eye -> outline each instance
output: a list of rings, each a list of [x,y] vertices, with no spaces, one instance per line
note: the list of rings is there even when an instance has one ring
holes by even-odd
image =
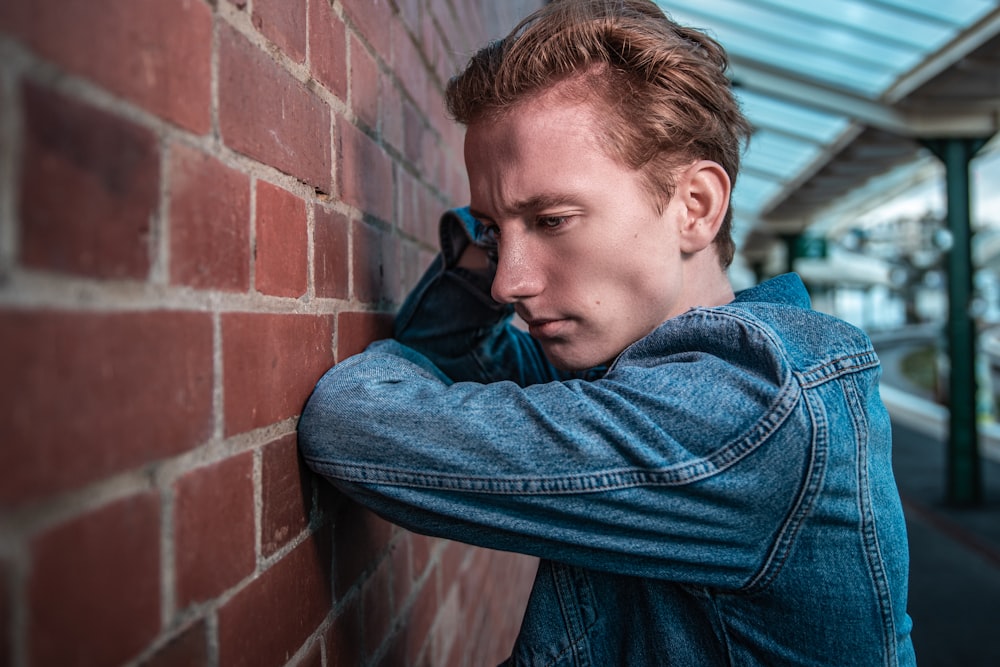
[[[541,216],[537,218],[537,225],[547,230],[556,230],[566,224],[569,219],[569,216]]]
[[[500,235],[500,228],[496,225],[480,221],[480,233],[478,241],[490,243],[496,243],[496,242]]]

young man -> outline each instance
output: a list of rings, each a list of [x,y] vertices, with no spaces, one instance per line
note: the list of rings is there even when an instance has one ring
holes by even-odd
[[[406,528],[482,546],[537,555],[542,561],[510,665],[913,665],[906,601],[908,555],[903,517],[891,470],[889,421],[878,395],[879,362],[863,332],[811,309],[799,278],[788,274],[734,296],[725,272],[733,256],[728,200],[748,127],[727,87],[725,54],[710,38],[672,23],[647,0],[556,0],[521,24],[507,39],[484,48],[448,87],[449,110],[467,129],[465,152],[472,204],[441,219],[442,252],[397,316],[395,337],[339,364],[320,381],[301,418],[299,443],[308,463],[351,497]],[[512,324],[513,313],[526,323],[528,333]]]

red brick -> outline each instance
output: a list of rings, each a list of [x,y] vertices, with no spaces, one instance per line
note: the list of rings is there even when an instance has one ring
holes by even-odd
[[[360,302],[373,303],[381,301],[397,302],[400,290],[400,252],[398,238],[386,231],[379,230],[362,222],[355,222],[353,233],[353,273],[354,295]]]
[[[404,125],[404,155],[407,160],[420,166],[423,158],[425,136],[429,131],[426,126],[422,114],[412,105],[407,101],[402,104],[400,116]]]
[[[261,548],[264,556],[271,555],[308,527],[311,504],[311,475],[298,454],[296,434],[290,434],[266,446],[262,454],[262,489]]]
[[[255,566],[253,464],[252,454],[248,452],[192,471],[175,481],[174,539],[177,603],[180,608],[217,596],[253,572]]]
[[[419,34],[421,19],[421,0],[397,0],[397,5],[399,8],[401,16],[405,23],[414,34]]]
[[[0,384],[0,403],[6,407],[0,419],[5,445],[0,448],[0,506],[78,487],[110,474],[191,449],[212,435],[212,323],[210,314],[160,311],[150,312],[96,313],[0,311],[0,365],[11,380]]]
[[[11,598],[10,569],[8,563],[0,561],[0,665],[14,665],[14,660],[12,652],[13,618],[13,611],[10,604]]]
[[[343,0],[342,4],[347,14],[362,35],[387,62],[391,62],[391,48],[392,44],[389,26],[396,20],[389,0]]]
[[[21,230],[22,262],[32,268],[99,278],[125,279],[146,279],[150,265],[150,222],[154,217],[158,199],[159,159],[155,136],[150,131],[66,97],[26,84],[24,90],[25,143],[21,168]]]
[[[345,605],[331,625],[325,638],[328,662],[328,667],[355,667],[362,664],[362,645],[363,625],[361,621],[359,599],[355,597]]]
[[[393,68],[402,85],[414,99],[419,107],[426,110],[431,91],[430,78],[423,57],[418,48],[402,29],[397,29],[394,41],[394,53]]]
[[[323,667],[322,654],[322,641],[316,641],[307,651],[305,655],[295,664],[295,667]]]
[[[250,221],[250,189],[248,176],[199,151],[178,144],[172,148],[170,174],[170,244],[171,248],[170,283],[200,288],[244,292],[249,289],[250,243],[249,237]]]
[[[257,186],[256,227],[256,244],[255,248],[256,264],[255,284],[258,291],[267,294],[290,297],[300,297],[306,292],[308,266],[307,227],[305,203],[302,199],[281,188],[259,180]]]
[[[378,119],[379,87],[379,71],[377,63],[358,39],[355,37],[350,40],[351,62],[351,107],[357,117],[370,128],[376,128]]]
[[[6,2],[0,23],[23,40],[42,57],[74,73],[89,79],[167,120],[198,133],[207,133],[210,128],[212,21],[212,8],[202,0],[36,0],[32,2]]]
[[[225,603],[219,611],[219,663],[221,667],[248,666],[263,667],[284,665],[290,655],[294,654],[325,619],[332,606],[329,577],[330,569],[329,534],[324,531],[301,544]]]
[[[342,312],[338,315],[337,324],[337,360],[341,361],[354,354],[362,352],[370,342],[392,337],[393,320],[392,315],[383,313],[359,312]]]
[[[109,665],[123,663],[143,649],[158,634],[160,627],[160,545],[159,497],[154,492],[123,499],[62,524],[37,537],[31,544],[32,566],[27,588],[28,610],[28,663],[35,665]]]
[[[324,316],[236,313],[222,315],[225,412],[225,431],[229,436],[297,416],[320,376],[333,364],[330,344],[332,335],[330,318]]]
[[[411,558],[412,576],[414,580],[421,579],[431,562],[432,557],[442,540],[435,538],[414,533],[408,533],[411,548]]]
[[[346,102],[348,87],[347,64],[347,44],[346,29],[342,21],[333,13],[331,3],[324,1],[312,1],[310,5],[310,56],[312,72],[318,81],[335,95]]]
[[[333,537],[334,561],[334,593],[338,599],[343,597],[361,580],[371,564],[381,558],[389,548],[395,528],[392,524],[354,503],[346,503],[339,509],[334,520]]]
[[[255,0],[252,10],[252,22],[259,32],[276,45],[288,56],[297,62],[304,62],[306,51],[306,6],[304,0]]]
[[[322,101],[266,54],[233,29],[226,25],[220,32],[219,117],[221,134],[226,146],[294,176],[324,192],[331,192],[330,110]]]
[[[411,533],[403,532],[401,538],[394,542],[390,551],[391,564],[393,575],[393,599],[397,608],[403,607],[407,600],[413,587],[414,579],[410,562],[411,542],[410,537]]]
[[[148,660],[142,663],[141,667],[206,667],[210,664],[208,651],[206,623],[202,620],[195,623],[185,629],[161,648]]]
[[[436,616],[437,610],[441,604],[434,578],[432,577],[424,582],[407,614],[400,631],[402,641],[406,648],[409,664],[415,664],[421,653],[429,653],[430,632]]]
[[[401,150],[404,143],[404,125],[401,110],[403,103],[403,98],[401,92],[394,84],[390,76],[383,76],[381,83],[381,95],[382,103],[380,107],[380,123],[382,139],[389,145]]]
[[[391,221],[393,217],[393,170],[391,160],[373,140],[341,117],[337,121],[338,137],[338,167],[339,191],[344,202],[355,207],[384,221]]]
[[[348,295],[349,279],[349,262],[348,219],[338,212],[316,205],[314,209],[314,257],[313,261],[315,292],[318,297],[338,298],[346,299]]]
[[[373,574],[364,584],[361,591],[362,599],[362,615],[365,631],[364,637],[365,651],[366,656],[371,657],[382,644],[388,634],[392,624],[393,614],[395,607],[391,598],[390,573],[391,569],[389,559],[383,559]]]

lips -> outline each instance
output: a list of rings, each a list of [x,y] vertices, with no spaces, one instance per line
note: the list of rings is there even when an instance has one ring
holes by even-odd
[[[556,337],[569,321],[564,319],[526,319],[530,334],[536,338],[542,339]]]

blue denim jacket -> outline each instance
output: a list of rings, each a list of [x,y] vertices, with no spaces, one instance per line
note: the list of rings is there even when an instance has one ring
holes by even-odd
[[[299,442],[307,463],[355,500],[407,529],[486,547],[535,555],[542,559],[518,640],[507,664],[565,666],[712,665],[915,665],[906,610],[908,556],[904,520],[891,468],[889,419],[878,395],[879,362],[865,334],[840,320],[810,310],[808,295],[796,275],[784,275],[741,293],[727,306],[691,309],[630,346],[605,370],[572,377],[550,367],[536,342],[511,324],[511,311],[489,298],[489,278],[454,266],[475,222],[460,210],[442,219],[442,252],[396,317],[396,340],[378,342],[332,369],[320,380],[300,419]]]

